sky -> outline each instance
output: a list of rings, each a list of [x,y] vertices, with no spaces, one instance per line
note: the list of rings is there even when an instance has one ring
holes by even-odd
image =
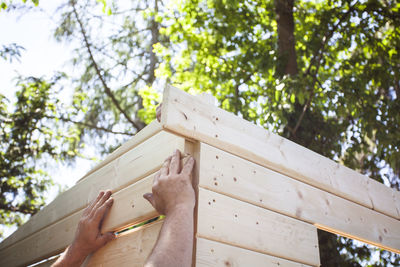
[[[69,67],[67,60],[72,57],[72,48],[70,44],[56,42],[52,37],[52,33],[56,27],[56,19],[51,17],[55,10],[63,1],[57,0],[40,0],[40,8],[35,8],[36,12],[27,12],[23,14],[20,12],[0,12],[0,46],[15,43],[26,49],[22,51],[20,61],[13,60],[11,64],[7,61],[0,59],[0,93],[4,95],[9,99],[13,99],[16,90],[15,85],[15,77],[19,74],[23,76],[50,77],[56,71],[67,70]],[[80,158],[73,166],[60,165],[53,165],[49,172],[55,183],[64,188],[68,188],[74,185],[84,174],[88,172],[95,163]],[[58,193],[58,187],[54,187],[48,194],[47,203],[55,198]],[[6,236],[12,233],[14,229],[5,229]]]
[[[0,58],[0,93],[5,95],[7,98],[12,99],[15,92],[15,77],[19,74],[26,76],[39,76],[51,77],[54,71],[68,70],[69,66],[67,60],[72,57],[72,46],[66,43],[60,43],[55,41],[52,37],[52,33],[56,26],[57,18],[52,17],[55,10],[63,1],[57,0],[40,0],[40,7],[37,11],[24,14],[12,12],[0,11],[0,46],[15,43],[25,48],[22,52],[20,61],[6,62]],[[50,170],[50,174],[56,183],[65,188],[69,188],[95,165],[95,163],[84,159],[79,159],[74,166],[56,165]],[[49,202],[55,198],[59,190],[56,187],[51,190],[47,200]],[[5,236],[10,235],[15,228],[5,229]],[[377,254],[373,256],[376,258]]]

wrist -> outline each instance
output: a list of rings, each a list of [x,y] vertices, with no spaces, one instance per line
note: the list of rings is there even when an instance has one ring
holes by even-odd
[[[195,204],[193,203],[194,204],[186,202],[184,203],[178,204],[171,208],[167,214],[164,215],[168,216],[172,216],[177,214],[181,214],[191,216],[193,215]]]
[[[67,249],[65,253],[64,258],[68,264],[68,266],[81,266],[81,265],[84,261],[88,255],[88,254],[84,252],[73,244],[67,248]]]

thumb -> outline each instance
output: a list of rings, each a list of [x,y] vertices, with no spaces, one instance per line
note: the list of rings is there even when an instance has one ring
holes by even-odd
[[[102,245],[104,245],[109,242],[115,239],[115,234],[112,232],[108,232],[103,234],[100,237],[100,243],[101,241]]]
[[[154,198],[152,193],[145,193],[143,196],[145,199],[149,201],[151,205],[155,208],[155,205]]]

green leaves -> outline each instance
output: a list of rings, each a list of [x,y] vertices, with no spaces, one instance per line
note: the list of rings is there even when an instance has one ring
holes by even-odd
[[[341,162],[379,181],[385,180],[395,187],[399,187],[400,171],[398,164],[400,160],[400,114],[400,81],[400,56],[400,20],[395,11],[400,7],[394,2],[367,1],[362,3],[355,1],[296,1],[293,11],[296,60],[299,71],[297,75],[280,75],[288,61],[283,57],[278,57],[277,24],[274,1],[189,1],[179,1],[163,20],[167,26],[161,30],[172,42],[172,46],[157,47],[156,52],[164,60],[157,73],[161,77],[169,78],[178,88],[212,92],[222,107],[328,157]],[[388,179],[385,169],[392,174]]]
[[[0,206],[0,223],[8,225],[21,224],[27,215],[31,215],[38,211],[44,204],[46,192],[53,183],[51,179],[47,174],[44,167],[51,159],[56,160],[70,159],[76,157],[79,146],[80,132],[71,127],[65,130],[62,124],[54,119],[60,111],[60,105],[55,84],[60,80],[62,76],[56,75],[49,81],[42,78],[36,78],[32,77],[24,78],[19,77],[17,85],[16,99],[15,103],[10,103],[4,96],[0,95],[1,102],[0,107]]]
[[[4,1],[6,0],[1,0],[0,3],[0,11],[3,10],[5,10],[13,4],[16,2],[12,0]],[[36,6],[40,5],[39,4],[39,0],[31,0],[30,2],[31,2]],[[26,0],[22,0],[23,3],[29,2],[29,1]]]

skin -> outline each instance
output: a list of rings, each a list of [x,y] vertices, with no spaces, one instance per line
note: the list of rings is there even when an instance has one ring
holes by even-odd
[[[156,111],[156,118],[158,121],[159,123],[161,120],[161,116],[162,102],[161,104],[157,106]]]
[[[87,256],[106,244],[111,240],[115,239],[115,235],[111,232],[103,234],[101,232],[101,226],[104,218],[113,204],[113,200],[111,197],[111,190],[105,191],[107,192],[101,191],[97,197],[84,211],[78,225],[73,242],[52,266],[55,267],[68,266],[73,267],[77,266],[78,267],[82,264]]]
[[[195,161],[192,157],[183,158],[184,164],[182,168],[181,163],[181,153],[177,149],[174,154],[165,160],[162,167],[155,176],[152,188],[152,193],[147,193],[142,196],[162,215],[166,216],[157,241],[152,251],[145,264],[145,267],[168,267],[177,266],[188,267],[192,265],[194,211],[195,203],[195,194],[192,183],[191,175]],[[52,266],[55,267],[68,266],[72,267],[81,266],[88,255],[94,252],[115,238],[115,236],[112,232],[101,234],[101,226],[104,218],[113,204],[113,200],[111,197],[111,190],[105,192],[101,191],[97,197],[84,211],[79,223],[73,242]],[[156,114],[157,120],[160,121],[161,117],[161,109],[162,103],[157,107]]]
[[[173,156],[167,159],[164,163],[160,171],[156,174],[152,189],[152,193],[147,193],[144,196],[153,206],[159,213],[165,215],[165,220],[161,229],[157,242],[145,264],[145,267],[152,267],[161,266],[165,267],[180,266],[191,266],[192,261],[193,239],[193,224],[195,200],[195,193],[192,185],[191,174],[194,164],[194,160],[191,156],[181,168],[181,157],[179,150],[176,150]]]
[[[190,157],[183,159],[185,162],[181,168],[181,155],[178,149],[174,154],[165,160],[161,169],[155,176],[152,188],[152,193],[146,193],[143,197],[148,200],[151,204],[160,214],[165,215],[165,219],[157,241],[150,255],[145,264],[146,267],[152,267],[161,266],[165,267],[180,266],[191,266],[192,261],[193,239],[193,227],[195,199],[195,193],[192,185],[191,174],[194,164],[194,159]],[[79,222],[75,237],[73,242],[52,266],[54,267],[69,266],[73,267],[77,266],[81,266],[88,255],[94,252],[115,238],[114,233],[109,233],[101,234],[101,228],[102,222],[112,205],[111,190],[104,192],[100,192],[96,199],[85,209]]]

